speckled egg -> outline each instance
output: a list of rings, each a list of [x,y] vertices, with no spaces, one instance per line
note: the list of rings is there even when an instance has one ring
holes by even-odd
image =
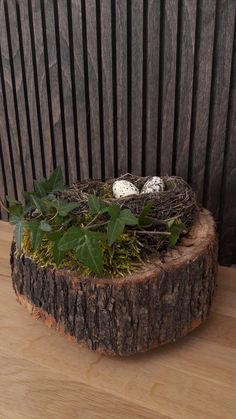
[[[115,198],[120,198],[125,197],[131,195],[135,195],[139,194],[139,190],[135,185],[128,181],[124,180],[118,180],[113,183],[113,194]]]
[[[163,180],[159,177],[157,176],[153,176],[155,177],[152,177],[144,184],[142,189],[141,191],[142,195],[144,193],[155,193],[160,192],[164,190],[164,184]]]

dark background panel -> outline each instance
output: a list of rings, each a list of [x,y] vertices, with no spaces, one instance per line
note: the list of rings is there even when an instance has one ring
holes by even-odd
[[[101,178],[120,175],[130,171],[141,175],[170,174],[180,175],[189,181],[196,193],[199,202],[211,210],[215,216],[220,238],[220,262],[229,265],[236,262],[236,120],[236,89],[235,22],[236,0],[0,0],[0,194],[4,203],[7,193],[20,199],[23,189],[31,189],[34,178],[48,175],[57,165],[61,166],[67,183],[90,177]],[[6,218],[2,210],[0,216]]]

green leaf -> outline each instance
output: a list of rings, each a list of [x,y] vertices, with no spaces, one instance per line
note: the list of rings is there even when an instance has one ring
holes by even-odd
[[[148,226],[152,225],[152,221],[146,216],[148,215],[150,211],[153,206],[153,203],[150,201],[148,201],[144,207],[142,209],[138,218],[138,222],[140,226]]]
[[[23,207],[21,203],[12,205],[9,207],[9,211],[10,215],[15,215],[19,216],[19,217],[23,215]]]
[[[33,251],[36,251],[40,245],[43,237],[44,236],[44,232],[42,230],[40,226],[40,222],[35,220],[34,220],[29,223],[29,227],[31,231],[31,243]]]
[[[63,236],[63,232],[61,231],[57,231],[55,232],[49,233],[47,236],[50,241],[59,241],[59,239]]]
[[[45,178],[34,181],[34,190],[36,195],[41,198],[42,197],[46,196],[48,192],[48,182]]]
[[[25,225],[23,220],[19,221],[16,225],[15,229],[15,233],[17,248],[20,249],[21,249],[22,238]]]
[[[114,205],[109,206],[108,210],[109,216],[110,214],[111,218],[115,219],[116,218],[120,215],[120,206],[116,204],[112,204]]]
[[[88,198],[88,203],[91,214],[94,215],[100,214],[106,212],[108,209],[108,205],[95,195],[90,194]]]
[[[67,202],[59,201],[58,212],[59,215],[63,217],[65,217],[72,211],[80,206],[81,205],[77,202]]]
[[[79,243],[79,239],[85,234],[83,229],[80,229],[75,227],[71,227],[68,231],[67,230],[59,241],[58,246],[58,250],[66,252],[76,248]]]
[[[10,224],[12,225],[16,225],[22,221],[23,221],[22,217],[18,215],[13,213],[14,214],[10,214],[9,221]]]
[[[40,223],[40,229],[45,232],[51,232],[52,228],[51,227],[45,220],[41,220]]]
[[[59,167],[57,167],[50,177],[48,181],[48,192],[52,192],[51,193],[59,191],[63,191],[65,188],[62,172],[61,168]]]
[[[170,236],[169,237],[169,241],[172,246],[175,246],[179,239],[180,235],[180,234],[176,232],[172,232]]]
[[[97,240],[97,239],[90,237],[86,234],[80,239],[80,242],[76,249],[76,254],[80,261],[90,268],[91,270],[97,274],[101,274],[103,262],[103,258],[102,251]]]
[[[131,209],[123,209],[125,210],[121,210],[120,215],[120,221],[124,223],[126,225],[133,226],[138,224],[138,218],[134,216],[130,210]]]
[[[66,253],[66,251],[63,251],[59,249],[59,243],[60,239],[59,241],[55,241],[54,247],[53,250],[53,254],[56,265],[59,266],[63,259]]]
[[[45,206],[42,200],[43,199],[41,199],[34,195],[31,195],[31,201],[34,206],[41,212],[43,212],[45,208]]]
[[[8,202],[10,206],[21,205],[21,202],[16,200],[12,197],[8,195],[7,194],[6,199]]]
[[[108,241],[108,245],[110,246],[116,241],[119,236],[124,230],[125,224],[118,218],[113,218],[109,221],[108,226],[107,233]]]
[[[186,231],[186,227],[184,223],[181,222],[181,220],[175,218],[168,221],[167,224],[169,232],[171,233],[169,237],[169,241],[172,246],[175,246],[179,239],[181,234],[182,233]]]
[[[31,196],[34,195],[34,192],[30,192],[24,191],[22,194],[26,202],[29,202],[31,200]]]

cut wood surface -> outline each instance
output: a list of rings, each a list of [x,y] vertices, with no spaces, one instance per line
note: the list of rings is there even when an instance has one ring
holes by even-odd
[[[0,221],[0,369],[0,419],[43,419],[97,418],[108,419],[113,418],[178,419],[223,419],[235,419],[236,413],[235,387],[236,383],[236,269],[219,267],[219,287],[210,318],[196,331],[176,343],[130,358],[108,358],[66,340],[56,332],[47,328],[28,314],[16,301],[10,278],[9,256],[12,230],[8,224]]]

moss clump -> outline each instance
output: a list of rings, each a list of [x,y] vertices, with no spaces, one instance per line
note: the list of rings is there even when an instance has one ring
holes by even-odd
[[[105,182],[100,192],[100,198],[105,199],[113,198],[112,184],[110,183]]]
[[[140,255],[141,245],[136,237],[124,232],[112,246],[108,246],[107,242],[103,241],[100,242],[103,254],[103,270],[102,275],[114,277],[123,276],[136,271],[143,262]],[[24,254],[29,257],[42,267],[48,267],[50,266],[56,268],[53,252],[54,242],[51,241],[44,237],[37,251],[33,252],[31,245],[30,230],[25,229],[23,237],[22,248]],[[74,252],[69,252],[64,258],[62,263],[57,268],[62,269],[62,268],[77,271],[85,276],[94,275],[90,269],[80,262]]]

